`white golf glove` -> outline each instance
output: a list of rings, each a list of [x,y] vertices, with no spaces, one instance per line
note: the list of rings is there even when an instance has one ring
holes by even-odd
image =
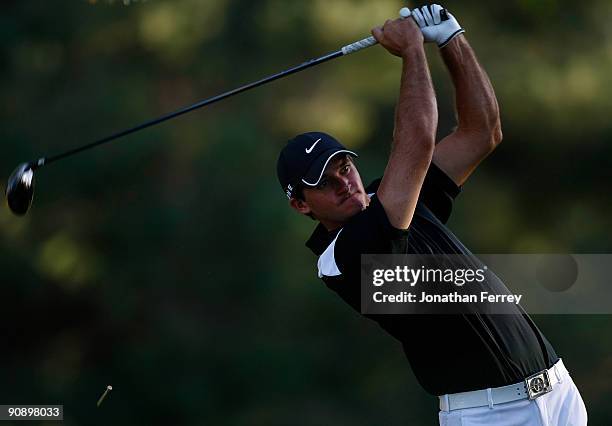
[[[425,42],[436,42],[440,48],[445,46],[455,37],[460,34],[465,32],[453,15],[441,6],[437,4],[432,4],[413,9],[412,14],[415,21],[419,26],[424,37]]]

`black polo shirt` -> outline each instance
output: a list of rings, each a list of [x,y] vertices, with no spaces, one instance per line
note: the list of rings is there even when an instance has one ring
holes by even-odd
[[[400,341],[416,377],[427,392],[438,395],[502,386],[520,382],[533,373],[551,367],[558,359],[554,349],[521,307],[517,305],[515,314],[501,315],[468,314],[446,315],[363,315],[375,321],[385,330]],[[319,277],[347,303],[360,313],[360,254],[395,253],[422,254],[452,254],[473,255],[445,225],[451,213],[453,201],[461,191],[448,176],[432,163],[428,171],[409,230],[399,230],[392,226],[376,194],[372,195],[368,208],[352,217],[342,228],[328,232],[320,223],[306,244],[319,258],[318,263]],[[366,188],[368,193],[375,193],[380,182],[379,178]]]

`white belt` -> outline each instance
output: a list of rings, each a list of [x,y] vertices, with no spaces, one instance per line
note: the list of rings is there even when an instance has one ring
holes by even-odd
[[[522,382],[511,385],[474,391],[443,395],[439,397],[440,401],[440,410],[447,411],[486,406],[492,409],[494,405],[506,403],[523,399],[535,399],[540,396],[552,391],[554,386],[562,382],[565,377],[569,374],[560,358],[550,369],[541,371],[527,378]]]

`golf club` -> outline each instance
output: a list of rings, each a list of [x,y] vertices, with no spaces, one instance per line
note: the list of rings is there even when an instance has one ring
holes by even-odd
[[[34,171],[44,166],[65,158],[152,126],[243,92],[281,78],[333,59],[353,53],[376,44],[375,38],[371,36],[345,46],[338,50],[315,59],[312,59],[294,67],[269,76],[226,92],[206,99],[125,130],[113,134],[93,142],[50,157],[42,157],[37,160],[20,164],[9,177],[6,189],[6,197],[9,208],[15,214],[21,216],[27,213],[31,205],[35,186]],[[411,14],[411,10],[405,7],[399,11],[401,18],[408,18]]]

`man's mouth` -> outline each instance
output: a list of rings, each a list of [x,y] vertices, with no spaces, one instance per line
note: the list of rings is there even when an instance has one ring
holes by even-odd
[[[348,200],[354,196],[358,194],[358,192],[354,192],[348,195],[342,200],[340,204],[343,204]]]

